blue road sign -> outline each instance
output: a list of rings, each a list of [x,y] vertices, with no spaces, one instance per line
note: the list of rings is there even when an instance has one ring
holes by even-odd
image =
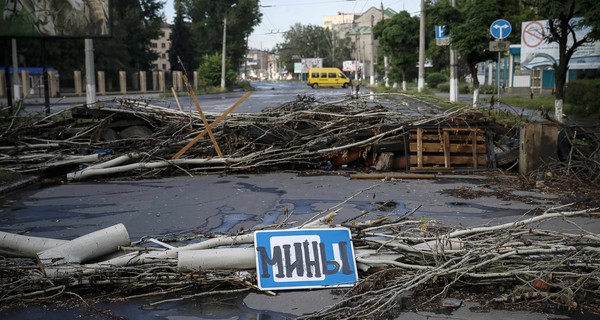
[[[512,27],[510,23],[506,20],[502,19],[498,19],[491,24],[490,29],[491,35],[495,38],[499,40],[503,40],[509,36],[512,30]]]
[[[332,228],[330,229],[308,229],[266,230],[256,231],[254,239],[255,244],[258,285],[261,290],[273,290],[352,286],[357,282],[358,278],[351,237],[349,229],[343,228]]]
[[[450,36],[446,34],[445,33],[446,25],[442,26],[436,25],[435,28],[435,38],[438,39],[448,38]]]

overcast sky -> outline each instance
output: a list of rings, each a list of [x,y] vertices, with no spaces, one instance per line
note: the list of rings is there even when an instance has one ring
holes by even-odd
[[[385,8],[390,8],[398,12],[404,10],[408,11],[412,15],[417,15],[420,10],[420,0],[319,0],[261,0],[262,22],[255,29],[249,40],[249,47],[259,49],[270,49],[274,48],[276,44],[282,41],[282,32],[288,31],[293,24],[298,23],[305,25],[309,24],[322,26],[323,22],[323,16],[335,15],[339,12],[346,13],[361,13],[373,6],[380,9],[382,1]],[[165,15],[171,24],[174,15],[173,0],[167,0],[165,6]]]

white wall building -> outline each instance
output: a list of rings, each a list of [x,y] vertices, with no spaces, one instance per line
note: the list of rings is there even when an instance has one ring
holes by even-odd
[[[157,53],[158,57],[153,63],[155,70],[166,71],[171,71],[171,66],[169,60],[168,50],[170,49],[171,45],[171,38],[172,26],[164,22],[161,28],[161,34],[158,39],[151,40],[151,49]]]

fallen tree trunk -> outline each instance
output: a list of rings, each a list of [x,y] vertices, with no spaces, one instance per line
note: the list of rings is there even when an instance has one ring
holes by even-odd
[[[47,266],[55,266],[72,263],[80,263],[118,251],[119,247],[130,245],[130,240],[128,232],[123,224],[119,224],[91,233],[85,235],[52,248],[37,253],[37,258],[38,264],[43,272]]]
[[[208,270],[244,270],[256,268],[256,259],[254,247],[248,247],[246,248],[228,248],[216,249],[194,250],[185,250],[178,252],[177,267],[180,272]]]
[[[36,258],[38,252],[50,249],[64,244],[68,242],[67,240],[60,240],[56,239],[26,236],[8,233],[0,231],[0,256],[11,257],[15,257]]]

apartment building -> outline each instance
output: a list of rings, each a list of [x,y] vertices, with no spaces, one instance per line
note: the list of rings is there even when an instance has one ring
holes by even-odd
[[[151,40],[151,49],[155,51],[158,55],[158,57],[153,63],[155,70],[162,71],[171,71],[171,66],[169,60],[168,50],[170,49],[171,45],[171,40],[172,25],[167,23],[163,23],[161,27],[161,34],[158,39]]]
[[[356,62],[353,66],[360,66],[359,73],[362,79],[369,79],[372,85],[377,77],[375,69],[375,65],[377,61],[377,42],[374,37],[372,28],[383,19],[387,19],[398,13],[391,9],[383,9],[372,7],[362,13],[358,14],[350,14],[340,13],[334,16],[325,16],[323,20],[323,26],[331,29],[336,36],[340,38],[349,37],[353,41],[355,50],[354,49],[353,58]],[[355,70],[345,70],[349,72]]]

